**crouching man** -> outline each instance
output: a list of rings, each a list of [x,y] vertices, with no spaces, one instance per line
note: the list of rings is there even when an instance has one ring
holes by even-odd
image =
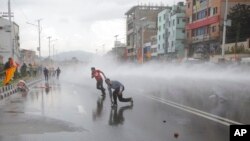
[[[117,96],[120,102],[131,102],[131,105],[133,105],[133,100],[130,96],[130,98],[123,98],[123,94],[122,93],[124,90],[125,89],[123,84],[122,84],[118,81],[111,81],[110,79],[106,79],[105,81],[108,87],[109,94],[111,99],[112,104],[114,104],[111,106],[117,106]],[[112,94],[112,89],[114,89],[113,94],[113,95]],[[113,101],[112,100],[112,96],[113,96]]]

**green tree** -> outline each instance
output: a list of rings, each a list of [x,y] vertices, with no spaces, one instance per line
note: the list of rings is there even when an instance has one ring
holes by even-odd
[[[230,19],[232,20],[232,24],[230,28],[229,26],[227,29],[227,43],[230,43],[244,41],[248,38],[250,37],[250,5],[242,4],[238,4],[231,8],[231,9],[228,15],[228,19]]]

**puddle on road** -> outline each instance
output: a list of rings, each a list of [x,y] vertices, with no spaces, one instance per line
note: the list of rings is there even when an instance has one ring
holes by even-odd
[[[7,121],[1,121],[0,119],[0,127],[1,125],[0,132],[0,136],[13,136],[26,135],[51,133],[68,132],[80,132],[89,131],[81,127],[78,127],[72,123],[65,121],[55,119],[46,117],[30,115],[21,115],[23,116],[13,117],[9,117]],[[6,111],[4,112],[13,113],[20,113],[20,111]]]

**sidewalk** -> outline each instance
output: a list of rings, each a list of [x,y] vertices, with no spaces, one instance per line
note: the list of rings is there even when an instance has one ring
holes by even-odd
[[[0,100],[3,100],[4,98],[8,98],[7,97],[12,95],[18,92],[16,84],[11,84],[11,85],[0,87]],[[38,77],[28,80],[26,80],[27,86],[30,86],[38,82],[43,80],[42,77]]]

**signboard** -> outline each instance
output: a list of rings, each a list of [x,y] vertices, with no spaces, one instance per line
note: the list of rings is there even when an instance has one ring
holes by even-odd
[[[187,25],[187,29],[189,30],[190,29],[194,29],[208,25],[213,24],[219,22],[219,16],[212,16],[214,17],[207,18],[201,21],[195,22]]]

